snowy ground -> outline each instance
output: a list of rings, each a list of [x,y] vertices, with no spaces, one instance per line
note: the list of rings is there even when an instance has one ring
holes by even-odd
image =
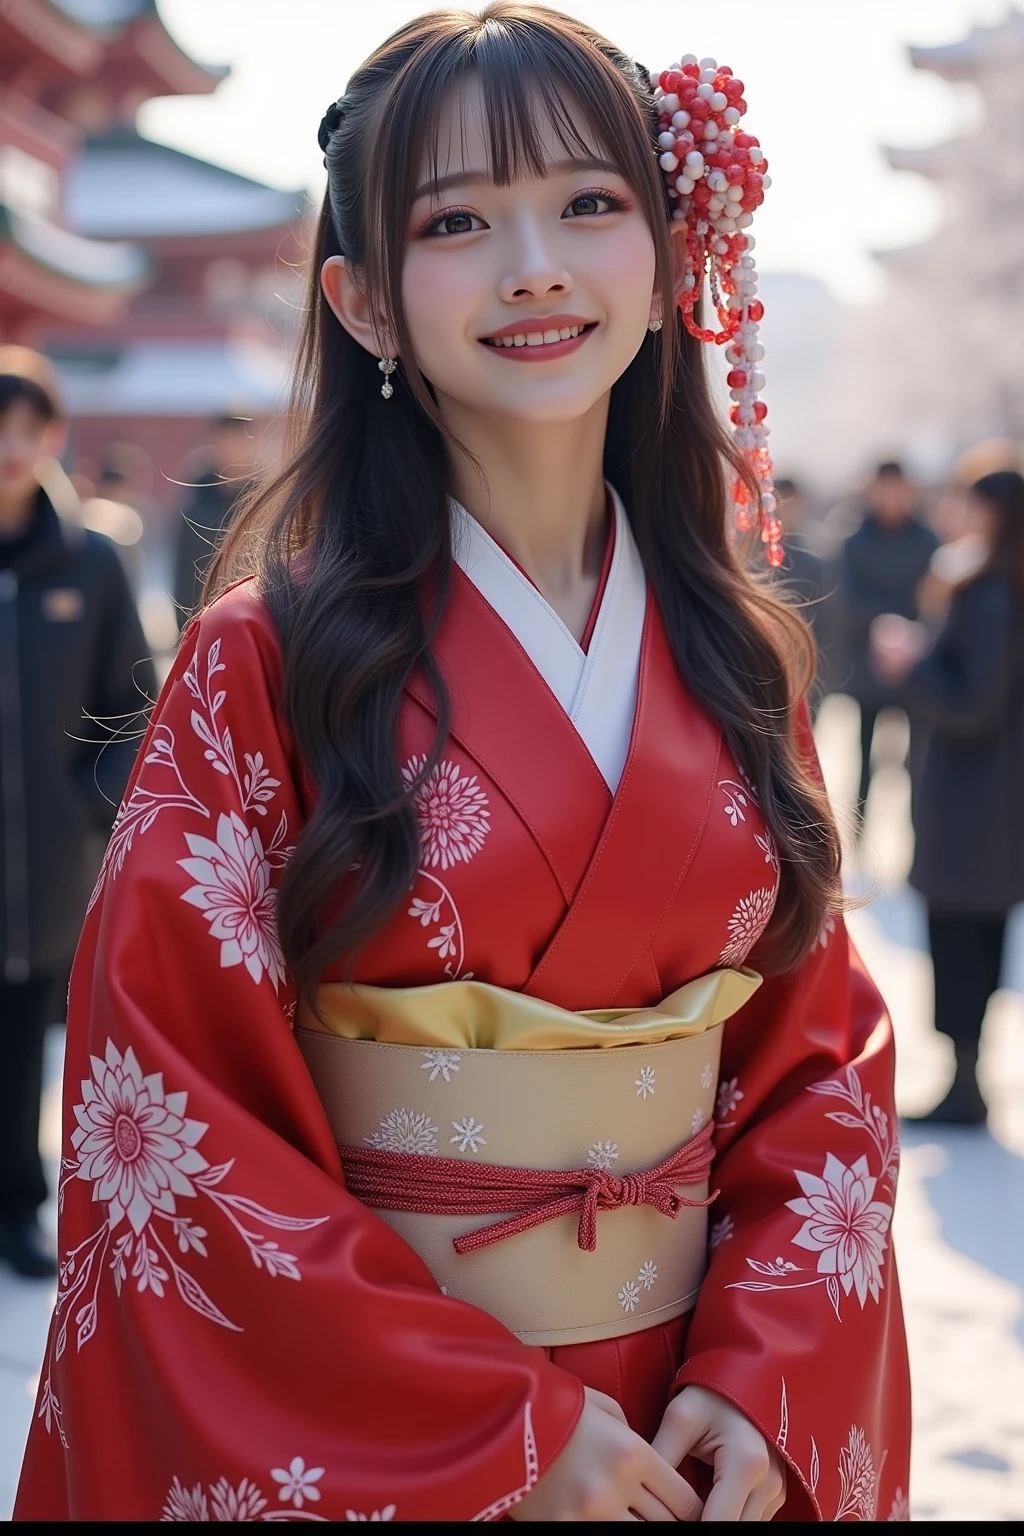
[[[903,1170],[894,1228],[909,1329],[914,1379],[915,1453],[911,1485],[912,1515],[923,1520],[1024,1520],[1024,918],[1018,912],[1001,992],[993,1003],[986,1026],[983,1078],[993,1108],[990,1132],[905,1129]],[[910,857],[906,775],[895,764],[903,748],[895,723],[879,744],[880,765],[872,793],[863,857],[850,861],[852,887],[873,897],[850,921],[856,941],[883,990],[895,1021],[900,1046],[898,1093],[903,1110],[923,1109],[939,1096],[951,1067],[945,1046],[930,1031],[931,979],[920,906],[903,881]],[[12,1503],[52,1298],[52,1288],[18,1281],[0,1265],[0,1518],[6,1518]],[[837,697],[826,702],[818,732],[827,780],[837,806],[848,806],[857,768],[856,708]],[[53,1160],[58,1153],[60,1036],[53,1033],[43,1134],[47,1152]]]

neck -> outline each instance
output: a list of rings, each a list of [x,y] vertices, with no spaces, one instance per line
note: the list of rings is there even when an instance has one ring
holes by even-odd
[[[34,486],[26,492],[18,492],[6,493],[0,490],[0,538],[14,539],[26,530],[32,518],[37,496],[38,488]]]
[[[579,420],[545,426],[479,414],[446,400],[440,403],[445,420],[462,446],[451,449],[452,493],[526,573],[578,639],[586,626],[600,573],[607,534],[606,500],[602,467],[608,407],[607,396]]]

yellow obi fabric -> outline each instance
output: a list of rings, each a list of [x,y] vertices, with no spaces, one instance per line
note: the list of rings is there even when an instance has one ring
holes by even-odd
[[[703,1033],[733,1015],[761,985],[761,977],[753,971],[722,969],[694,979],[650,1009],[600,1009],[574,1013],[538,999],[473,980],[395,989],[344,983],[325,984],[317,990],[316,1013],[303,1007],[296,1022],[299,1028],[344,1038],[407,1046],[514,1051],[586,1049],[657,1043]]]
[[[619,1181],[655,1170],[709,1123],[713,1115],[723,1023],[751,997],[761,980],[751,971],[725,970],[697,978],[650,1009],[573,1012],[484,983],[469,980],[405,990],[332,983],[318,989],[316,1013],[304,1009],[297,1022],[297,1038],[340,1148],[367,1148],[422,1157],[425,1174],[436,1158],[439,1197],[452,1187],[453,1162],[500,1168],[582,1172],[584,1179]],[[454,1241],[503,1219],[501,1215],[427,1214],[423,1210],[383,1209],[377,1213],[417,1251],[444,1292],[487,1310],[527,1344],[551,1345],[614,1337],[654,1326],[693,1307],[706,1264],[707,1209],[687,1204],[673,1218],[645,1202],[600,1209],[595,1250],[581,1249],[578,1214],[562,1215],[470,1252],[456,1252]],[[689,1202],[707,1198],[708,1181],[673,1188]]]

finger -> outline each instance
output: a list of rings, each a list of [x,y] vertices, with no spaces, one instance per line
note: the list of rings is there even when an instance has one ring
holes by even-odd
[[[670,1510],[678,1521],[700,1521],[703,1506],[699,1496],[678,1471],[652,1449],[641,1470],[641,1480],[645,1489]]]
[[[774,1512],[771,1508],[771,1502],[770,1492],[763,1484],[758,1486],[747,1498],[739,1516],[739,1521],[752,1521],[763,1522],[770,1518],[770,1514]]]
[[[646,1488],[641,1488],[637,1494],[630,1499],[630,1508],[638,1518],[644,1521],[665,1521],[675,1523],[678,1517],[659,1499]]]
[[[593,1388],[587,1388],[586,1392],[587,1400],[600,1409],[624,1424],[628,1423],[623,1409],[616,1399]]]
[[[776,1464],[768,1475],[749,1496],[740,1517],[741,1521],[749,1520],[768,1521],[782,1508],[786,1499],[786,1476]]]
[[[703,1521],[736,1521],[740,1519],[748,1499],[763,1482],[766,1476],[767,1451],[762,1456],[726,1444],[716,1454],[714,1464],[715,1482],[704,1506]]]
[[[652,1448],[669,1466],[676,1468],[691,1451],[708,1429],[706,1416],[693,1411],[685,1398],[679,1397],[673,1403],[671,1412],[665,1415],[652,1443]]]

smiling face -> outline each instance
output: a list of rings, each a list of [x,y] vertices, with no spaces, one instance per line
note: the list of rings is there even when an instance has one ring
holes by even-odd
[[[480,90],[472,78],[450,95],[439,124],[436,180],[426,167],[411,208],[402,282],[402,298],[417,365],[433,386],[441,414],[487,413],[543,424],[577,420],[605,398],[640,348],[654,310],[655,246],[638,198],[572,111],[585,150],[568,152],[553,123],[538,123],[547,175],[529,172],[502,187],[492,178]]]

